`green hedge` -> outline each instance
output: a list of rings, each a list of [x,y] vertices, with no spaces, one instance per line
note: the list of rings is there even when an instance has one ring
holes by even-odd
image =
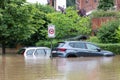
[[[120,16],[119,12],[115,11],[108,11],[98,10],[100,11],[95,11],[90,15],[92,19],[93,18],[106,17],[120,17]]]
[[[37,45],[35,46],[45,46],[51,48],[51,40],[52,42],[52,47],[55,47],[56,46],[58,42],[62,41],[63,40],[58,40],[52,39],[50,40],[45,40],[47,41],[43,40],[41,40],[35,44]]]
[[[119,43],[115,44],[101,44],[103,43],[99,44],[97,42],[96,46],[97,45],[102,49],[108,50],[113,52],[113,53],[117,55],[120,54],[120,43],[118,44]]]

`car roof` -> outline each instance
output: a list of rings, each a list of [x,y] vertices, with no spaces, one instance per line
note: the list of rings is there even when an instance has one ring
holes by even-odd
[[[21,49],[49,49],[51,48],[45,47],[24,47]]]
[[[82,41],[62,41],[57,43],[67,42],[65,43],[72,42],[77,42],[86,43],[90,43],[92,42]]]

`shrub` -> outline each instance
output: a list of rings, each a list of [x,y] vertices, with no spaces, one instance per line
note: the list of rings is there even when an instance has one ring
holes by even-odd
[[[54,40],[56,39],[52,40],[52,39],[50,40],[48,40],[44,41],[46,40],[41,40],[36,43],[36,46],[45,46],[50,48],[51,46],[51,41],[52,41],[52,47],[55,47],[59,41],[63,41],[61,40]]]
[[[49,20],[52,22],[50,23],[55,25],[56,39],[63,39],[68,38],[82,34],[80,35],[90,35],[91,31],[90,24],[90,18],[88,17],[80,17],[77,13],[77,11],[72,8],[74,7],[70,7],[66,9],[66,14],[62,14],[58,12],[53,13],[49,14],[47,14],[48,21]]]
[[[115,37],[118,41],[119,43],[120,41],[120,24],[118,28],[115,32],[116,32],[116,36]]]
[[[86,41],[97,43],[101,42],[100,41],[96,36],[92,36]]]
[[[94,11],[91,16],[93,18],[106,17],[119,17],[119,15],[120,17],[119,12],[115,11],[109,11],[97,10],[99,11]]]
[[[115,39],[116,33],[116,28],[117,30],[120,24],[119,22],[120,20],[114,20],[116,21],[111,21],[107,23],[102,25],[100,29],[98,30],[97,35],[97,36],[101,42],[106,43],[117,43],[118,41],[116,37]]]
[[[102,9],[102,10],[106,11],[114,7],[115,3],[114,5],[114,0],[98,0],[99,2],[98,9]]]

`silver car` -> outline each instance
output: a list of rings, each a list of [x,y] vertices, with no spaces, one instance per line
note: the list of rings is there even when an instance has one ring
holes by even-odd
[[[92,43],[83,41],[66,41],[62,42],[59,42],[57,47],[53,50],[52,51],[52,56],[55,57],[80,57],[83,56],[81,57],[92,56],[114,56],[114,54],[112,52],[100,49],[99,47]]]
[[[17,54],[21,54],[25,56],[23,57],[45,57],[43,58],[48,57],[50,57],[51,53],[51,49],[47,47],[24,47],[20,49],[19,50],[17,53]]]

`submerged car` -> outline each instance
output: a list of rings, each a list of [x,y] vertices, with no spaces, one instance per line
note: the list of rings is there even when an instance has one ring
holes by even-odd
[[[25,56],[26,57],[50,57],[51,53],[51,49],[47,47],[24,47],[20,49],[19,50],[17,53],[17,54],[21,54]]]
[[[61,42],[58,42],[58,46],[52,50],[52,56],[55,57],[80,57],[95,56],[114,56],[114,53],[110,51],[100,49],[99,47],[94,44],[90,42],[80,41],[65,41]]]

